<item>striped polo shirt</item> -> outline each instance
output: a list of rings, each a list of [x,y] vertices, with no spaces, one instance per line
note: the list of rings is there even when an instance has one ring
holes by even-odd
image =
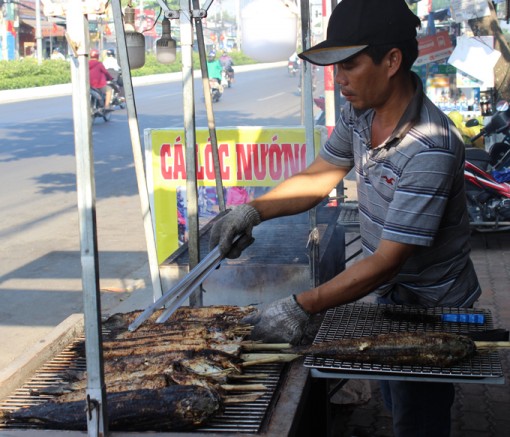
[[[470,306],[482,294],[470,255],[470,233],[464,186],[464,145],[458,132],[445,114],[424,95],[420,79],[415,74],[416,92],[393,133],[383,144],[371,148],[371,126],[374,110],[357,111],[348,103],[342,108],[340,117],[332,134],[321,150],[320,156],[329,162],[342,167],[355,168],[358,195],[361,238],[364,256],[371,255],[377,248],[381,239],[416,245],[416,249],[394,280],[379,287],[376,292],[396,304],[424,307],[443,306],[457,307]]]

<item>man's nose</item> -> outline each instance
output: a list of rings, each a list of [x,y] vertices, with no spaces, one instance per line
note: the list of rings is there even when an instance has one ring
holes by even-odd
[[[343,86],[347,84],[347,80],[342,68],[338,66],[336,66],[335,69],[335,82],[340,85]]]

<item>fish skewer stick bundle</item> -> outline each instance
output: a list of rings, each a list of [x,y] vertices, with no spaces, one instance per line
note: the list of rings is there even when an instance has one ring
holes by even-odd
[[[422,332],[418,333],[394,333],[350,339],[343,339],[306,346],[290,348],[290,352],[303,355],[310,355],[324,357],[331,357],[339,360],[394,365],[413,365],[449,367],[473,356],[477,349],[475,342],[465,336],[448,333]]]

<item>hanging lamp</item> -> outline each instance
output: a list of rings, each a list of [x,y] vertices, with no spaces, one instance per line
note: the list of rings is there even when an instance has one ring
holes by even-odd
[[[145,60],[145,38],[143,34],[136,31],[134,21],[135,23],[135,9],[130,6],[126,6],[124,13],[124,20],[125,36],[130,69],[135,69],[143,67]]]

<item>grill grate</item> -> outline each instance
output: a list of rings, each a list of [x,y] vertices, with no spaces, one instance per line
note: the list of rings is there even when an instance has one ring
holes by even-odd
[[[493,328],[492,316],[489,311],[480,309],[454,308],[434,308],[424,309],[381,304],[361,303],[354,303],[328,310],[314,341],[315,344],[329,341],[390,333],[407,332],[448,332],[455,333],[482,332]],[[464,379],[489,378],[501,378],[503,374],[498,352],[489,352],[476,355],[471,359],[450,367],[386,365],[342,361],[338,359],[307,356],[304,361],[304,365],[311,368],[330,371],[346,372],[356,374],[371,374],[394,375],[412,377],[443,377]],[[463,313],[474,314],[485,314],[485,323],[481,325],[463,323],[439,322],[430,323],[431,319],[446,313],[459,314]],[[387,317],[389,312],[393,317]]]
[[[205,426],[196,428],[195,432],[206,433],[211,432],[240,433],[260,433],[270,417],[270,413],[276,401],[281,379],[287,369],[285,364],[276,363],[274,364],[261,364],[247,367],[244,371],[247,379],[243,379],[243,384],[263,384],[267,389],[256,401],[231,404],[226,404],[224,412],[213,419]],[[86,371],[86,359],[77,354],[76,349],[82,346],[84,338],[77,338],[59,354],[39,369],[34,376],[5,400],[0,403],[0,411],[14,411],[22,407],[41,404],[55,398],[51,395],[37,393],[41,391],[45,392],[66,380],[65,376],[70,372],[79,372]],[[28,423],[4,424],[0,423],[0,429],[37,429],[36,424]],[[241,395],[248,392],[239,391],[235,395]],[[263,374],[263,379],[259,376]],[[253,374],[253,379],[249,377]]]
[[[339,216],[337,222],[342,225],[348,230],[359,230],[359,212],[357,202],[344,202],[346,203],[341,203],[339,209],[340,209]]]

